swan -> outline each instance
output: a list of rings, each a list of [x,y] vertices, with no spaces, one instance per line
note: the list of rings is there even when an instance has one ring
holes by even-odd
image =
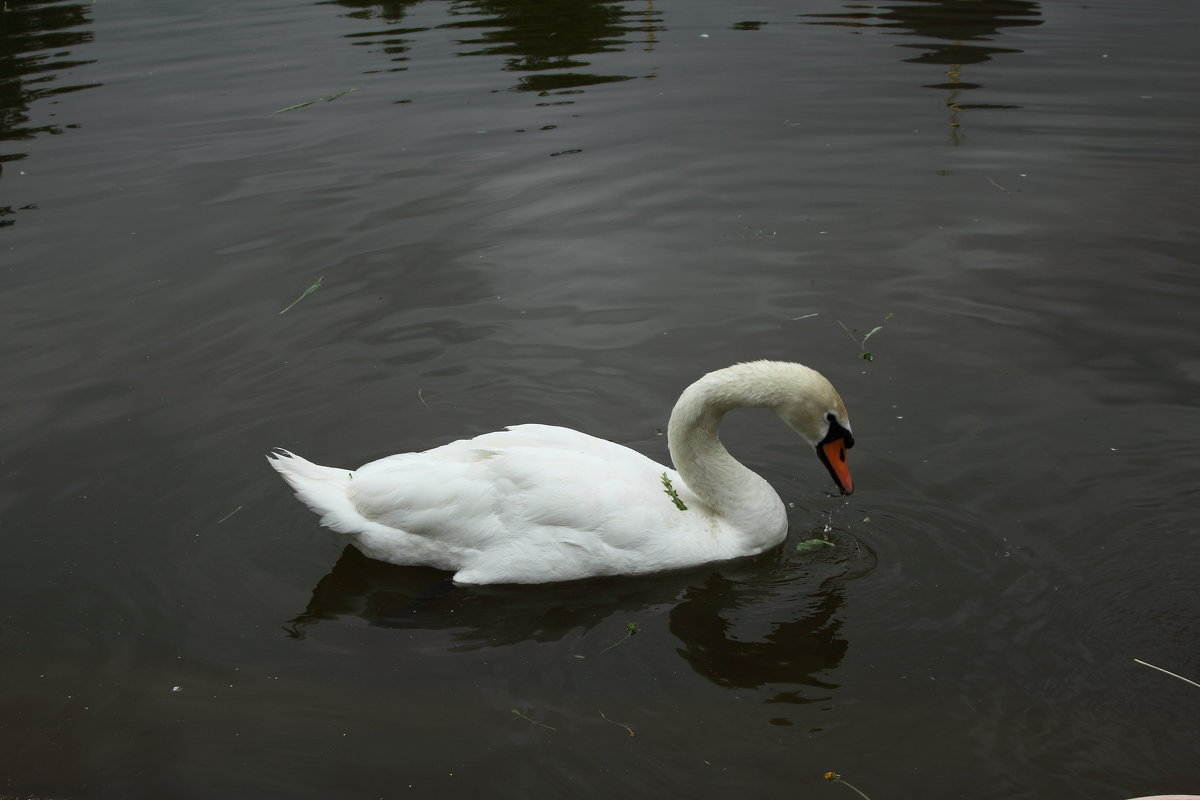
[[[675,469],[665,467],[629,448],[570,429],[538,424],[522,424],[428,450],[387,456],[353,471],[317,465],[279,447],[266,457],[308,507],[321,516],[321,524],[343,534],[368,557],[400,565],[422,565],[453,572],[457,584],[542,583],[600,576],[642,574],[758,554],[784,541],[788,525],[784,504],[769,483],[733,458],[720,441],[717,428],[726,412],[739,407],[770,408],[813,447],[843,495],[854,491],[845,453],[854,443],[846,407],[831,383],[815,370],[795,363],[755,360],[708,373],[682,391],[668,424],[668,446]]]

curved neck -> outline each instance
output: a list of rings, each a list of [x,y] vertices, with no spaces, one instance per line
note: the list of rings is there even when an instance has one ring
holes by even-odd
[[[734,382],[722,379],[724,370],[704,377],[685,390],[673,408],[668,427],[668,446],[675,468],[691,491],[731,523],[749,533],[762,522],[764,509],[770,509],[774,515],[784,514],[781,500],[769,483],[736,460],[719,440],[718,428],[725,414],[734,408],[771,406],[773,402],[765,396],[749,396]]]

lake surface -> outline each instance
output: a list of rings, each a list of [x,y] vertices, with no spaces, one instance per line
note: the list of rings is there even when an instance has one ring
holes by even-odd
[[[0,15],[0,312],[4,333],[0,468],[0,795],[6,798],[843,797],[856,795],[821,778],[831,769],[873,798],[1113,798],[1200,790],[1200,689],[1134,662],[1135,657],[1200,681],[1200,245],[1196,201],[1200,193],[1200,7],[1192,2],[902,2],[486,2],[9,0]],[[838,385],[853,415],[855,495],[840,499],[811,451],[768,414],[729,418],[723,437],[789,504],[791,535],[781,548],[753,559],[672,574],[535,587],[438,588],[446,573],[371,563],[321,529],[262,458],[273,445],[340,467],[532,420],[581,428],[665,461],[667,416],[678,391],[705,371],[753,358],[800,360]],[[825,535],[837,546],[804,553],[795,544]]]

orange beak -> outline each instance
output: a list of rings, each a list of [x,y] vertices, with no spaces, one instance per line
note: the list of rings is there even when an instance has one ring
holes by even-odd
[[[818,447],[818,455],[829,471],[843,494],[851,494],[853,490],[853,481],[848,468],[845,441],[842,437],[834,440],[822,443]]]

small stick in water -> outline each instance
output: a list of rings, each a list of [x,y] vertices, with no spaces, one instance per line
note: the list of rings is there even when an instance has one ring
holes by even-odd
[[[516,708],[510,710],[513,715],[532,724],[555,732],[557,729],[544,723],[540,722],[529,717]]]
[[[1138,663],[1169,675],[1200,688],[1200,683],[1196,682],[1170,671],[1136,658],[1133,660]]]
[[[606,721],[623,728],[627,731],[629,736],[634,737],[636,736],[636,731],[631,727],[623,723],[612,720],[606,716],[602,710],[599,711],[601,717]]]
[[[216,524],[220,524],[228,519],[241,510],[242,506],[240,505],[224,517],[222,519],[218,520]]]
[[[824,774],[824,779],[845,785],[865,800],[870,800],[870,798],[864,793],[843,779],[841,775],[833,771],[829,771]]]

